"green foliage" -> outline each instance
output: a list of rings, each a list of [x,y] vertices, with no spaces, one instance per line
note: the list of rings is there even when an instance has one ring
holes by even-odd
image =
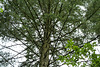
[[[95,62],[99,60],[97,59],[97,55],[95,54],[95,50],[94,47],[97,44],[95,42],[91,44],[90,43],[86,43],[83,45],[83,47],[76,46],[72,40],[68,40],[65,48],[66,48],[67,52],[71,52],[72,53],[65,56],[59,56],[59,59],[58,60],[60,60],[61,62],[66,62],[63,64],[72,65],[72,66],[77,66],[77,65],[80,65],[81,62],[79,60],[82,60],[85,61],[85,58],[89,58],[90,59],[92,58],[93,59],[92,62],[94,63]],[[96,59],[96,61],[94,59]],[[85,65],[86,63],[84,63]],[[93,58],[95,58],[93,59]],[[98,66],[99,66],[99,65]]]
[[[4,9],[0,8],[0,12],[3,12],[3,10]]]
[[[3,2],[5,0],[0,0],[0,2]]]
[[[87,43],[94,40],[98,39],[99,35],[100,27],[100,19],[99,12],[100,14],[98,7],[99,9],[99,0],[5,0],[2,3],[4,7],[4,11],[1,13],[0,14],[0,37],[4,38],[5,39],[11,39],[16,42],[16,41],[20,41],[25,48],[25,52],[22,52],[24,56],[27,60],[21,64],[24,66],[24,64],[28,65],[39,66],[40,61],[39,61],[43,53],[43,46],[45,43],[48,44],[47,47],[49,46],[47,53],[48,53],[50,57],[51,55],[50,64],[49,66],[54,67],[52,66],[56,67],[59,65],[59,61],[55,61],[59,58],[62,62],[65,61],[67,62],[64,64],[70,64],[74,65],[81,64],[78,62],[80,58],[81,59],[84,60],[84,57],[88,57],[92,54],[90,53],[96,50],[93,49],[94,44]],[[65,42],[67,41],[65,40],[71,40],[69,41]],[[46,56],[47,56],[47,54],[43,54]],[[95,3],[95,7],[94,5]]]
[[[90,66],[93,67],[99,67],[100,65],[100,54],[95,54],[95,52],[91,55],[90,59],[91,57],[90,61],[91,59],[91,63]]]
[[[98,33],[99,35],[100,29],[100,18],[99,20],[100,16],[100,0],[95,0],[91,1],[87,9],[89,10],[86,12],[86,17],[87,17],[91,16],[89,24],[89,26],[92,21],[91,29],[93,30],[91,30],[92,32],[95,31],[97,35]]]

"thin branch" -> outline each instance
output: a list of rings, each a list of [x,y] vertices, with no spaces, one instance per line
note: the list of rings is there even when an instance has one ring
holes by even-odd
[[[16,39],[17,39],[24,45],[29,49],[36,55],[39,57],[39,55],[33,51],[34,50],[30,48],[31,44],[30,46],[26,45],[23,41],[22,43],[22,39],[21,41],[18,37],[15,36],[16,35],[12,33],[14,32],[9,32],[15,37],[16,37]],[[6,28],[10,31],[7,27]]]
[[[4,56],[0,55],[1,57],[13,67],[15,66],[13,65],[12,64],[12,63],[7,60]]]
[[[38,15],[35,10],[32,6],[28,0],[26,1],[28,2],[30,6],[33,10],[35,14],[39,20],[40,24],[41,24],[43,29],[45,29],[43,27],[43,23],[42,25],[41,20],[38,16]],[[40,35],[41,40],[43,40],[41,35],[40,32],[41,31],[37,31],[39,32],[39,37]]]
[[[30,31],[25,28],[28,33],[30,37],[29,39],[31,40],[31,42],[35,43],[36,44],[35,40],[31,37]],[[21,32],[26,38],[27,36],[24,35],[20,30],[19,30],[13,25],[18,31]],[[27,27],[25,25],[21,18],[20,18],[21,21],[24,26]],[[15,10],[16,14],[19,14]],[[39,46],[37,46],[38,44],[36,45],[38,49]],[[13,8],[14,9],[14,8]],[[34,27],[33,28],[34,28]],[[31,38],[31,39],[30,38]],[[32,39],[32,40],[31,39]]]
[[[6,48],[13,51],[14,52],[18,53],[19,52],[11,48],[4,46],[0,44],[0,46],[3,46],[1,47]]]
[[[20,46],[24,44],[14,44],[16,45],[6,46],[4,47],[6,48],[1,48],[0,50],[4,50],[3,49],[12,47],[20,45]]]
[[[59,0],[56,4],[55,8],[54,9],[54,15],[56,12],[56,10],[58,6],[59,2]]]
[[[86,20],[88,20],[100,9],[100,5],[89,17],[88,16]]]
[[[87,42],[88,43],[89,43],[95,40],[99,37],[100,37],[100,35],[99,35],[93,39],[92,40]],[[71,51],[67,53],[64,55],[62,56],[68,56],[66,55],[74,53],[74,49],[73,51]],[[56,59],[52,62],[49,64],[51,64],[56,61],[57,61],[58,58]],[[80,48],[84,47],[82,46],[84,45],[80,46]],[[85,44],[84,42],[83,44]]]

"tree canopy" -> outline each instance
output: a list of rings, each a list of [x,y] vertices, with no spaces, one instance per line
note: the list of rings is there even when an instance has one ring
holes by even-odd
[[[4,7],[4,11],[1,13],[0,14],[0,36],[5,39],[11,40],[15,42],[20,41],[25,47],[25,49],[20,53],[17,54],[25,53],[23,55],[26,59],[25,61],[20,64],[20,67],[43,67],[60,67],[60,61],[58,61],[59,56],[65,56],[67,57],[75,55],[76,49],[82,49],[84,53],[85,48],[83,49],[81,48],[85,46],[86,48],[90,50],[91,45],[94,46],[93,44],[88,44],[91,42],[95,40],[100,41],[100,4],[99,6],[100,0],[4,0],[6,1],[2,1],[2,3]],[[71,39],[74,41],[69,44],[70,46],[68,46],[68,40],[70,41]],[[80,60],[75,58],[76,59],[76,62]],[[69,50],[70,48],[70,47],[74,50]],[[74,47],[71,46],[72,44]],[[74,61],[72,60],[71,60],[72,62]]]

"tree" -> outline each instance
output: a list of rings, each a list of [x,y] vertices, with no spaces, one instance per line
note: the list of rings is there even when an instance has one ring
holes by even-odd
[[[13,66],[14,60],[13,58],[13,60],[9,60],[10,55],[11,57],[10,53],[5,52],[1,51],[0,52],[0,67],[6,67],[10,65]]]
[[[2,2],[4,6],[4,12],[2,13],[0,13],[0,36],[4,38],[9,38],[13,40],[14,41],[20,41],[25,47],[25,48],[21,53],[17,53],[20,54],[24,52],[25,52],[24,58],[25,56],[26,60],[19,66],[24,67],[22,66],[30,67],[34,66],[38,67],[48,67],[50,66],[55,67],[60,66],[60,61],[58,61],[59,56],[72,56],[74,53],[74,51],[68,51],[69,48],[65,48],[67,41],[68,40],[72,39],[74,41],[74,45],[81,49],[84,45],[85,43],[89,43],[96,39],[100,40],[100,35],[98,29],[99,31],[100,26],[99,21],[100,23],[99,17],[100,11],[100,7],[99,5],[100,1],[98,0],[75,0],[7,0],[3,2]],[[94,4],[96,5],[94,8]],[[81,8],[83,7],[84,9]],[[78,61],[77,59],[76,61]]]

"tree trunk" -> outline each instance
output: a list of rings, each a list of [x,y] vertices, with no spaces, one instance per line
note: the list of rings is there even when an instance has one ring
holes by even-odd
[[[44,39],[42,47],[41,45],[40,55],[41,53],[40,59],[40,63],[39,67],[48,67],[49,63],[49,52],[50,40],[50,30],[49,23],[46,23],[45,29],[44,32]]]
[[[42,50],[39,52],[41,52],[40,55],[41,53],[40,62],[40,66],[38,67],[48,67],[49,65],[49,51],[50,41],[51,29],[50,31],[51,27],[50,29],[51,23],[50,17],[47,18],[49,19],[46,19],[44,33],[44,39],[42,47],[41,46]],[[48,0],[48,6],[47,13],[49,16],[50,12],[50,0]]]
[[[38,67],[48,67],[49,57],[49,44],[47,43],[45,43],[42,47],[40,60],[40,66]]]

